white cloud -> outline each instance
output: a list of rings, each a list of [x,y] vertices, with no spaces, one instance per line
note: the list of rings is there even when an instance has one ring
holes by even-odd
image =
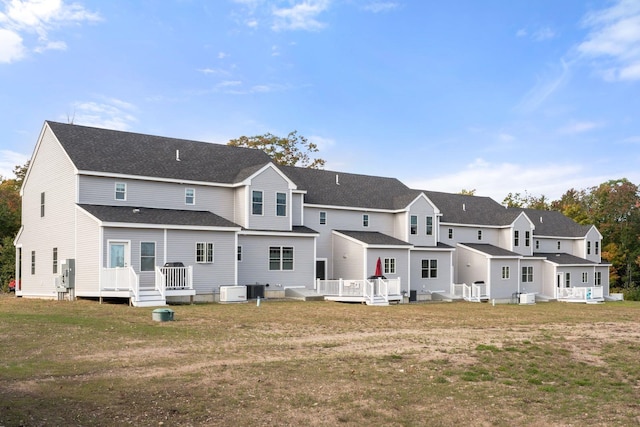
[[[73,114],[67,119],[77,124],[119,130],[129,130],[132,123],[138,121],[133,114],[137,109],[133,104],[117,99],[105,99],[104,102],[78,102],[73,105],[74,110]]]
[[[13,179],[15,176],[13,172],[14,168],[20,165],[24,165],[29,158],[29,155],[8,150],[0,150],[0,177],[8,179]]]
[[[521,29],[519,29],[516,33],[516,37],[526,37],[528,34],[527,30],[523,28]]]
[[[633,0],[620,0],[609,8],[588,13],[582,22],[590,31],[585,41],[578,45],[577,49],[579,53],[589,58],[595,59],[600,72],[605,80],[640,80],[640,2]]]
[[[580,121],[576,122],[573,122],[565,126],[559,130],[559,133],[564,134],[578,134],[588,132],[595,129],[603,126],[602,123],[586,121]]]
[[[48,50],[66,50],[66,42],[58,40],[50,40],[50,34],[60,28],[79,22],[95,22],[101,19],[98,14],[88,11],[78,3],[67,4],[62,0],[9,0],[3,2],[5,7],[0,13],[0,62],[11,62],[23,58],[26,51],[31,50],[39,53]],[[25,43],[25,37],[29,35],[35,35],[37,40],[28,39]]]
[[[335,145],[336,141],[334,139],[330,138],[323,137],[315,135],[312,135],[308,137],[309,141],[317,145],[318,149],[320,153],[327,150],[331,147]]]
[[[368,4],[363,7],[364,10],[375,13],[386,12],[390,11],[399,7],[399,5],[397,2],[387,1],[375,1]]]
[[[25,53],[24,51],[23,38],[17,33],[7,29],[0,28],[0,63],[10,63],[22,59]]]
[[[539,29],[532,34],[532,38],[536,41],[542,41],[549,40],[555,37],[556,35],[554,31],[550,28],[549,27],[545,27]]]
[[[537,196],[543,195],[552,200],[557,199],[570,188],[576,188],[581,189],[591,187],[609,179],[602,177],[595,177],[578,165],[562,164],[543,164],[492,163],[480,158],[460,170],[450,174],[441,175],[433,179],[404,179],[411,188],[457,193],[464,189],[476,189],[476,196],[489,196],[500,203],[510,193],[528,193]]]
[[[223,52],[219,52],[217,56],[218,59],[223,59],[228,57],[230,55],[227,53]]]
[[[297,30],[316,31],[323,28],[327,25],[317,19],[321,13],[328,9],[330,2],[329,0],[305,0],[288,8],[275,8],[271,11],[275,21],[271,28],[275,31],[290,30]]]
[[[528,112],[535,110],[541,105],[561,87],[569,79],[570,73],[570,69],[569,65],[566,61],[562,60],[560,62],[560,70],[554,69],[556,70],[551,71],[551,77],[547,77],[539,78],[535,86],[525,95],[516,108],[517,111]]]

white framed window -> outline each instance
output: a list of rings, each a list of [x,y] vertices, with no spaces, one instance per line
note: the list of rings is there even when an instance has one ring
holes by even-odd
[[[214,244],[211,242],[196,242],[196,263],[213,263],[214,259]]]
[[[367,214],[363,214],[362,219],[362,223],[363,227],[369,227],[369,215]]]
[[[242,246],[240,245],[238,246],[237,247],[237,260],[238,262],[242,262],[243,255]]]
[[[276,194],[276,216],[282,216],[280,217],[286,216],[287,212],[287,194],[278,192]]]
[[[126,200],[126,187],[127,187],[126,183],[119,182],[115,182],[115,200]]]
[[[596,255],[599,254],[599,241],[595,241],[595,253]]]
[[[522,269],[522,283],[531,282],[533,282],[533,267],[531,266],[523,266]]]
[[[320,211],[319,214],[319,224],[321,225],[325,225],[327,222],[327,215],[326,211]]]
[[[43,217],[45,216],[45,192],[43,192],[41,193],[40,210],[40,216]]]
[[[156,251],[156,246],[155,242],[140,242],[140,271],[154,271],[155,267]]]
[[[418,231],[418,217],[414,215],[413,214],[410,218],[410,234],[413,235],[417,235]]]
[[[437,259],[423,259],[421,269],[422,270],[421,275],[422,278],[437,278]]]
[[[453,228],[449,228],[448,231],[448,237],[449,239],[453,239],[454,233]]]
[[[195,205],[195,189],[193,188],[185,188],[185,204],[188,205]]]
[[[525,231],[525,246],[528,247],[530,246],[530,231]]]
[[[557,241],[557,250],[560,250],[561,248],[561,242],[559,241]]]
[[[595,285],[597,286],[601,286],[602,284],[602,274],[600,271],[596,271],[595,274]]]
[[[536,250],[539,250],[540,244],[539,240],[535,240],[535,246]]]
[[[582,272],[582,283],[587,283],[588,281],[588,273],[586,272]]]
[[[431,216],[427,216],[426,219],[426,235],[433,235],[433,217]]]
[[[396,259],[394,258],[385,258],[384,261],[384,274],[395,274],[396,272]]]
[[[514,233],[514,246],[519,246],[519,230],[515,230]]]
[[[510,279],[510,267],[508,266],[502,266],[502,279]]]
[[[58,248],[53,248],[52,253],[52,266],[53,274],[57,274],[58,272]]]
[[[269,270],[275,270],[292,271],[294,264],[294,247],[287,247],[273,246],[269,248]]]
[[[569,288],[570,286],[571,288],[571,273],[567,272],[566,274],[565,272],[565,287]]]
[[[36,269],[36,251],[32,251],[31,254],[31,274],[34,275],[35,275]]]
[[[253,190],[252,193],[252,214],[255,215],[263,215],[263,191]]]
[[[590,255],[591,253],[591,241],[587,241],[587,255]]]
[[[478,240],[482,240],[482,230],[478,230],[477,233],[477,238]]]

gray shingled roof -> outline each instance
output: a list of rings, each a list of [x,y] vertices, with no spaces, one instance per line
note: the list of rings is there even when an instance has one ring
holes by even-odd
[[[46,121],[78,170],[141,176],[218,183],[238,183],[272,160],[267,154],[260,150],[156,136]],[[175,160],[178,149],[180,161]]]
[[[152,224],[161,224],[185,226],[218,227],[240,228],[240,226],[220,216],[208,211],[178,210],[147,208],[138,208],[122,206],[115,206],[93,205],[79,204],[80,207],[101,221],[113,223]]]
[[[598,263],[589,260],[565,253],[534,253],[533,256],[536,257],[544,257],[549,261],[561,265],[597,265]]]
[[[577,223],[570,218],[557,211],[540,210],[532,209],[511,208],[508,210],[519,211],[523,211],[531,220],[535,226],[534,235],[543,236],[572,237],[584,237],[588,232],[592,226],[590,225],[581,225]]]
[[[489,244],[467,243],[461,243],[461,245],[471,248],[491,256],[508,257],[520,257],[523,255]]]
[[[520,214],[509,210],[492,199],[488,197],[466,195],[428,191],[423,191],[428,198],[439,208],[442,214],[441,222],[446,223],[476,225],[503,226],[510,225],[516,218]]]
[[[413,246],[409,243],[395,238],[379,232],[358,231],[342,230],[334,230],[338,233],[340,233],[355,239],[366,244],[371,245],[398,246],[403,246],[408,247]]]
[[[324,170],[283,166],[278,166],[291,180],[297,184],[298,189],[306,190],[305,203],[319,205],[354,207],[369,209],[395,210],[405,208],[412,199],[420,193],[411,190],[396,178],[391,178],[354,174]]]

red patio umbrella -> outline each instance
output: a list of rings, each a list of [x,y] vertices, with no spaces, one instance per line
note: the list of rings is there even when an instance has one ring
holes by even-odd
[[[382,266],[380,257],[379,256],[376,263],[375,276],[382,276]]]

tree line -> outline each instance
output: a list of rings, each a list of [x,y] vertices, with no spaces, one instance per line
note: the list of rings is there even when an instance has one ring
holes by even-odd
[[[509,193],[502,202],[505,206],[559,211],[581,224],[594,224],[603,236],[602,259],[612,264],[610,271],[611,292],[620,291],[625,294],[625,299],[640,300],[640,195],[639,186],[624,178],[605,182],[597,186],[585,189],[569,189],[557,200],[551,200],[543,195],[538,196],[527,193]],[[15,262],[15,252],[13,241],[20,227],[21,221],[21,208],[20,189],[28,168],[28,162],[24,165],[14,167],[14,178],[8,179],[0,176],[0,289],[6,290],[10,280],[14,278]],[[276,164],[317,168],[323,168],[325,160],[313,157],[319,151],[317,146],[294,131],[284,138],[268,134],[250,137],[243,136],[229,141],[228,145],[261,149],[269,154]],[[460,193],[474,195],[476,190],[465,190]]]

